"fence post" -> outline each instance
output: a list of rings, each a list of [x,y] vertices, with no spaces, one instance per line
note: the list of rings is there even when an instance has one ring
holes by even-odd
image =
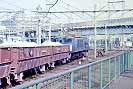
[[[108,65],[109,64],[108,66],[109,70],[109,74],[108,77],[109,75],[109,80],[108,80],[110,83],[111,79],[111,69],[110,65],[111,59],[109,59],[108,63],[109,61]]]
[[[125,70],[129,69],[128,68],[128,58],[127,51],[126,51],[124,59],[125,61],[126,66],[125,64]]]
[[[118,75],[120,75],[121,71],[121,65],[120,60],[121,62],[121,56],[119,54],[118,59],[119,64],[118,62],[119,66],[119,70]]]
[[[102,89],[103,85],[103,74],[102,71],[103,73],[102,66],[102,62],[100,62],[100,89]]]
[[[133,58],[133,51],[131,51],[130,56],[131,64],[131,68],[133,64],[132,56]]]
[[[87,88],[91,89],[91,66],[88,66],[88,72],[89,70],[88,74],[89,73],[88,75],[89,79],[88,83],[89,87]]]
[[[129,57],[130,63],[129,61],[130,65],[130,69],[131,68],[133,63],[132,58],[132,53],[133,53],[130,49]]]
[[[41,84],[36,84],[36,89],[41,89]]]
[[[129,53],[129,66],[131,69],[131,50]]]
[[[75,89],[73,88],[74,86],[74,72],[71,72],[70,75],[70,89]]]
[[[116,61],[117,63],[116,59],[117,61],[117,57],[118,56],[114,57],[115,63],[115,76],[114,76],[116,80],[117,74],[117,65]]]
[[[131,49],[130,54],[130,56],[131,66],[132,68],[133,62],[132,58],[133,56],[133,51]]]
[[[130,60],[129,56],[130,52],[129,50],[127,54],[128,64],[128,70],[130,66]]]
[[[124,57],[125,53],[123,53],[122,56],[123,63],[122,64],[122,68],[123,72],[122,70],[123,73],[125,69],[125,62]]]

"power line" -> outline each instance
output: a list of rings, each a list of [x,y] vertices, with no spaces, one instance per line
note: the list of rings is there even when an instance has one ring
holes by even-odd
[[[81,16],[75,13],[71,13],[79,17],[79,18],[83,18]],[[69,10],[67,9],[71,10],[69,8],[63,7],[63,8]]]
[[[17,11],[13,10],[15,11],[11,10],[13,11],[7,10],[0,10],[0,13],[21,13],[19,12],[23,13],[25,11]]]
[[[48,12],[44,18],[47,17],[48,14],[53,7],[57,4],[59,0],[56,0],[54,4],[48,4],[46,5],[51,5],[48,10],[47,12]]]
[[[81,10],[79,9],[78,8],[71,5],[67,3],[62,0],[60,0],[62,3],[73,8],[77,10]],[[73,14],[80,18],[83,18],[83,15],[82,16],[78,14],[74,13],[71,14]],[[70,9],[63,6],[64,9],[69,10],[67,9],[71,10]],[[85,14],[87,15],[91,17],[92,17],[90,14],[86,13]],[[61,4],[57,5],[61,7],[63,7],[59,5]],[[50,1],[47,2],[52,3]],[[47,4],[50,5],[52,4]],[[83,14],[85,13],[81,13]],[[53,14],[54,14],[54,13],[53,12]],[[66,15],[65,14],[65,16],[66,16]],[[67,15],[67,17],[68,17],[68,16]]]
[[[121,3],[126,1],[110,1],[107,3]]]
[[[62,2],[67,5],[78,10],[80,10],[80,9],[69,4],[61,0],[61,2]],[[86,13],[85,14],[87,15],[91,17],[92,17],[90,14]]]
[[[91,12],[89,13],[94,13],[107,12],[114,12],[127,11],[133,11],[133,9],[126,9],[122,10],[118,9],[116,10],[99,10],[93,11],[89,10],[91,11],[87,10],[85,10],[77,11],[79,10],[75,11],[55,11],[57,12],[53,11],[52,12],[48,11],[50,12],[44,11],[38,11],[40,12],[36,11],[32,11],[32,12],[45,13],[55,13],[53,14],[60,13],[86,13]]]

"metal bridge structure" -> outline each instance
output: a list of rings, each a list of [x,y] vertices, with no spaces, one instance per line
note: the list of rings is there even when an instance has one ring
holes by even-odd
[[[104,34],[105,34],[105,30],[109,31],[108,32],[108,34],[133,34],[133,17],[129,17],[131,18],[122,18],[118,19],[106,20],[101,20],[96,22],[96,26],[97,34],[101,35]],[[94,35],[94,27],[91,21],[89,22],[76,23],[64,24],[64,28],[68,28],[68,31],[77,31],[82,35]]]
[[[128,34],[132,35],[133,33],[133,17],[128,17],[130,18],[124,18],[108,20],[100,20],[96,22],[96,27],[97,35],[104,35],[106,34],[106,30],[107,30],[107,34],[110,35],[130,35]],[[91,35],[94,35],[94,27],[92,21],[87,21],[89,22],[72,23],[66,24],[61,24],[51,25],[52,35],[53,36],[64,36],[64,35],[68,36],[72,36],[77,37],[75,36],[82,37],[87,37]],[[17,28],[18,30],[17,31],[21,33],[21,32],[25,32],[28,36],[24,38],[27,39],[34,39],[38,38],[36,37],[38,33],[38,26],[40,26],[41,29],[40,29],[42,33],[41,32],[42,38],[42,39],[46,37],[44,36],[48,37],[49,27],[48,25],[45,26],[38,25],[38,23],[36,19],[33,24],[31,21],[33,20],[31,20],[27,21],[26,25],[19,25],[18,23],[18,28]],[[32,36],[34,33],[34,37]]]

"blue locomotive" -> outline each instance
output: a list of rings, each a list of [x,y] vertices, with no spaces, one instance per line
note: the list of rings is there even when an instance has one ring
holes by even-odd
[[[89,40],[85,38],[80,38],[66,37],[55,37],[51,39],[53,40],[51,41],[61,42],[59,43],[70,45],[70,52],[71,58],[69,59],[73,60],[75,59],[82,58],[84,56],[86,56],[87,51],[88,53],[89,47]]]

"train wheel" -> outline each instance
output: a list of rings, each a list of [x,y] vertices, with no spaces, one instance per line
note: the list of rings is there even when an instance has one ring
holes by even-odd
[[[12,86],[15,86],[20,84],[15,78],[15,74],[10,74],[10,81]]]
[[[6,89],[8,88],[6,87],[10,85],[7,83],[7,79],[8,78],[4,77],[2,78],[1,79],[1,88]]]
[[[42,71],[40,72],[45,72],[46,69],[44,68],[46,68],[45,65],[42,65],[40,69]]]

